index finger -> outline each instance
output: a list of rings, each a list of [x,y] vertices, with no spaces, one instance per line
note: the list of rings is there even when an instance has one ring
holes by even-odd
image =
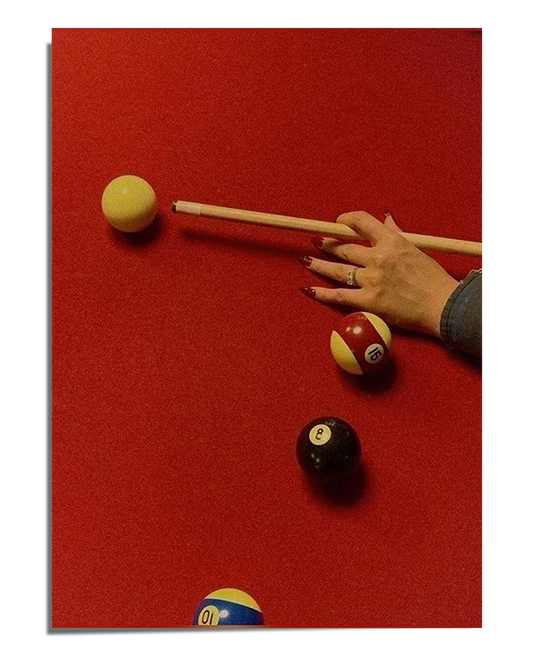
[[[363,211],[357,211],[342,214],[337,218],[336,222],[346,225],[352,228],[364,238],[370,241],[373,246],[384,238],[388,236],[391,230],[376,218],[368,213]]]

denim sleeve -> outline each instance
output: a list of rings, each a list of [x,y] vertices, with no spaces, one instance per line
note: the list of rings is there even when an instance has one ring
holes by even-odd
[[[462,351],[481,357],[482,351],[482,275],[480,270],[471,271],[452,293],[443,310],[440,323],[441,336],[445,344],[450,348],[456,348]]]

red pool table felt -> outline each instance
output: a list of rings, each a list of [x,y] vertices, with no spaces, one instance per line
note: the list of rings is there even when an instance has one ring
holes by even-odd
[[[364,209],[379,217],[390,208],[404,230],[481,241],[481,33],[476,30],[56,29],[52,39],[52,628],[176,628],[190,625],[193,609],[206,594],[222,586],[244,589],[261,604],[267,625],[278,627],[477,627],[481,625],[481,373],[479,367],[435,340],[405,332],[393,332],[394,365],[368,382],[342,373],[329,354],[330,329],[347,310],[322,306],[301,294],[300,287],[322,282],[300,265],[296,257],[316,253],[310,235],[171,214],[171,200],[180,199],[333,221],[341,212]],[[326,495],[313,490],[303,478],[295,457],[295,438],[306,421],[327,414],[346,418],[358,431],[363,447],[363,474],[356,490]],[[141,235],[123,235],[106,224],[100,209],[101,192],[112,178],[127,173],[144,177],[155,188],[160,208],[156,222]],[[434,254],[458,280],[481,264],[478,258]]]

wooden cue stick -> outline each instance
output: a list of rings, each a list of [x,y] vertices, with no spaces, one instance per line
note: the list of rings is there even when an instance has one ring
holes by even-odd
[[[184,201],[174,201],[171,208],[173,212],[207,217],[211,217],[266,226],[271,226],[308,232],[338,238],[366,240],[346,225],[338,223],[237,209]],[[482,244],[478,242],[401,232],[405,238],[421,249],[476,256],[482,256]]]

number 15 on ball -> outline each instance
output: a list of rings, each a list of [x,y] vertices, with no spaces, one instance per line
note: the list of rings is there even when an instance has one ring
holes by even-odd
[[[364,375],[375,371],[385,365],[389,359],[391,348],[391,333],[386,323],[376,315],[366,312],[356,312],[344,318],[333,331],[330,338],[330,348],[333,356],[338,365],[347,372],[358,375]]]

